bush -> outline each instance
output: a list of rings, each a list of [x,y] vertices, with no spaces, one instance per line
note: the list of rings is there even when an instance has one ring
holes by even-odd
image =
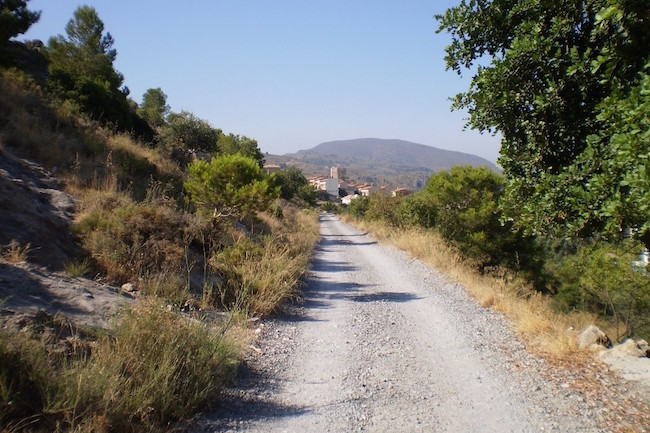
[[[503,191],[504,181],[500,175],[484,167],[479,168],[455,166],[448,172],[438,173],[432,176],[424,190],[414,196],[408,197],[399,206],[398,202],[384,204],[382,213],[397,225],[413,225],[436,229],[446,241],[452,243],[468,258],[474,260],[479,268],[484,269],[494,266],[504,265],[515,270],[528,270],[531,276],[540,272],[541,264],[538,249],[533,238],[525,237],[513,229],[511,223],[501,223],[498,201]]]
[[[11,431],[18,431],[25,427],[39,431],[101,431],[125,432],[153,431],[153,427],[164,427],[170,422],[188,417],[198,408],[208,403],[233,376],[239,361],[239,350],[225,334],[225,323],[216,329],[209,325],[162,309],[156,302],[144,302],[133,311],[125,311],[111,332],[96,337],[97,341],[85,350],[60,350],[62,342],[48,341],[49,346],[55,350],[47,351],[44,342],[30,336],[25,332],[13,332],[6,329],[0,330],[0,425]]]
[[[238,154],[215,157],[209,162],[202,160],[195,161],[188,166],[188,178],[184,185],[191,201],[204,210],[215,216],[237,219],[244,219],[252,216],[258,211],[265,211],[272,201],[278,197],[278,190],[270,185],[258,163],[253,159]]]
[[[136,203],[123,193],[96,192],[83,198],[84,212],[74,228],[81,237],[83,246],[89,251],[92,257],[109,281],[120,284],[149,278],[161,274],[183,276],[186,272],[186,246],[191,240],[189,229],[189,215],[176,210],[173,203],[164,200]]]
[[[231,231],[231,242],[221,250],[214,252],[210,259],[210,268],[223,277],[223,283],[218,288],[220,305],[230,309],[238,308],[255,315],[265,315],[275,311],[282,302],[295,295],[302,277],[309,267],[309,262],[313,248],[319,238],[316,214],[305,210],[299,211],[290,205],[284,205],[282,221],[270,215],[262,215],[266,230],[254,237],[235,230]]]
[[[356,199],[352,200],[350,204],[347,208],[347,213],[353,217],[359,219],[363,219],[369,207],[369,199],[366,197],[359,197]]]
[[[618,340],[633,336],[648,338],[650,334],[650,320],[647,315],[650,310],[650,277],[646,268],[635,266],[636,261],[643,246],[638,242],[628,240],[617,244],[607,243],[585,243],[575,246],[573,251],[569,251],[558,254],[548,263],[547,268],[554,279],[552,285],[555,304],[564,311],[575,309],[588,311],[612,322]]]
[[[393,197],[382,194],[375,194],[368,199],[368,207],[365,213],[365,219],[383,221],[394,227],[402,226],[402,222],[397,212],[398,209],[402,200],[402,197]]]
[[[163,426],[169,422],[187,417],[199,407],[207,403],[226,382],[233,377],[238,361],[237,351],[231,341],[224,336],[223,330],[216,332],[205,324],[165,311],[153,302],[146,303],[134,310],[125,312],[111,334],[101,339],[89,360],[73,364],[67,375],[63,392],[66,397],[60,404],[60,409],[69,415],[73,414],[81,420],[104,418],[114,431],[130,431],[133,424],[144,426],[151,425]],[[73,423],[79,420],[69,420]]]

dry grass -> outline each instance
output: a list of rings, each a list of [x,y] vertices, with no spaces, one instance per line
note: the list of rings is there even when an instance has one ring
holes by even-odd
[[[559,314],[552,306],[550,299],[535,291],[530,284],[503,270],[496,270],[488,275],[478,273],[472,263],[465,262],[460,253],[447,245],[437,233],[419,228],[407,229],[396,229],[377,222],[365,222],[353,221],[356,226],[373,234],[378,240],[394,245],[426,263],[431,265],[465,288],[468,292],[480,305],[499,311],[512,320],[516,332],[528,343],[529,347],[539,353],[558,358],[569,358],[575,356],[577,350],[575,333],[568,332],[568,328],[581,329],[594,322],[594,317],[586,313]]]
[[[211,266],[224,276],[225,284],[220,289],[220,299],[222,304],[230,309],[235,304],[251,315],[267,315],[275,311],[282,302],[295,296],[305,273],[308,269],[312,251],[319,238],[317,213],[310,211],[301,211],[288,207],[283,210],[283,219],[281,220],[267,214],[261,215],[267,233],[252,238],[240,232],[232,233],[236,238],[231,246],[213,255],[210,260]]]
[[[25,332],[14,332],[4,329],[0,330],[0,425],[16,427],[26,419],[32,420],[36,429],[26,431],[75,431],[79,432],[112,431],[148,432],[161,431],[171,422],[189,417],[199,408],[207,404],[234,375],[239,361],[241,346],[235,343],[227,331],[228,323],[206,323],[166,311],[159,300],[151,299],[141,303],[133,310],[125,311],[110,333],[97,336],[96,342],[81,351],[47,351],[48,346],[36,336],[30,336]]]
[[[2,258],[6,261],[10,263],[19,263],[27,260],[31,247],[29,243],[21,246],[20,243],[13,239],[2,251]]]
[[[107,149],[114,154],[129,154],[134,161],[145,161],[156,167],[156,171],[158,175],[166,177],[182,177],[181,169],[169,159],[164,157],[156,150],[136,142],[128,135],[123,133],[118,133],[107,138]]]

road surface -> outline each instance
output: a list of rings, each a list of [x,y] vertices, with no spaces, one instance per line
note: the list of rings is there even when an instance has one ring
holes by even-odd
[[[343,223],[335,215],[323,214],[321,218],[322,241],[317,248],[301,305],[288,306],[286,312],[261,327],[256,349],[240,381],[214,413],[197,423],[195,431],[290,432],[579,432],[600,432],[594,413],[582,399],[563,386],[545,381],[538,373],[546,367],[544,361],[529,354],[510,330],[506,319],[472,301],[463,289],[429,267],[393,248],[379,245],[371,237]]]

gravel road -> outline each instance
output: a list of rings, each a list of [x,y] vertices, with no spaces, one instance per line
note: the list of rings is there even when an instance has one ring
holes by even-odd
[[[549,368],[544,361],[530,354],[509,329],[508,322],[500,315],[479,306],[462,289],[431,268],[393,248],[377,244],[372,237],[342,223],[336,216],[325,214],[320,217],[322,240],[316,249],[302,304],[287,307],[284,314],[259,326],[256,345],[236,387],[228,391],[223,402],[213,414],[198,421],[192,431],[302,432],[600,432],[598,410],[564,384],[546,380],[540,372]]]

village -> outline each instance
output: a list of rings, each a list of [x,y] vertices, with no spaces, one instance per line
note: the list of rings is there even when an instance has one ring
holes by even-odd
[[[313,187],[318,191],[323,191],[327,193],[331,201],[339,202],[344,205],[349,205],[351,201],[360,197],[368,197],[375,194],[382,194],[396,196],[404,196],[409,195],[413,192],[406,188],[401,188],[391,189],[387,186],[380,186],[370,183],[359,183],[346,181],[342,178],[345,174],[345,170],[338,167],[331,167],[329,176],[310,176],[306,178]]]

